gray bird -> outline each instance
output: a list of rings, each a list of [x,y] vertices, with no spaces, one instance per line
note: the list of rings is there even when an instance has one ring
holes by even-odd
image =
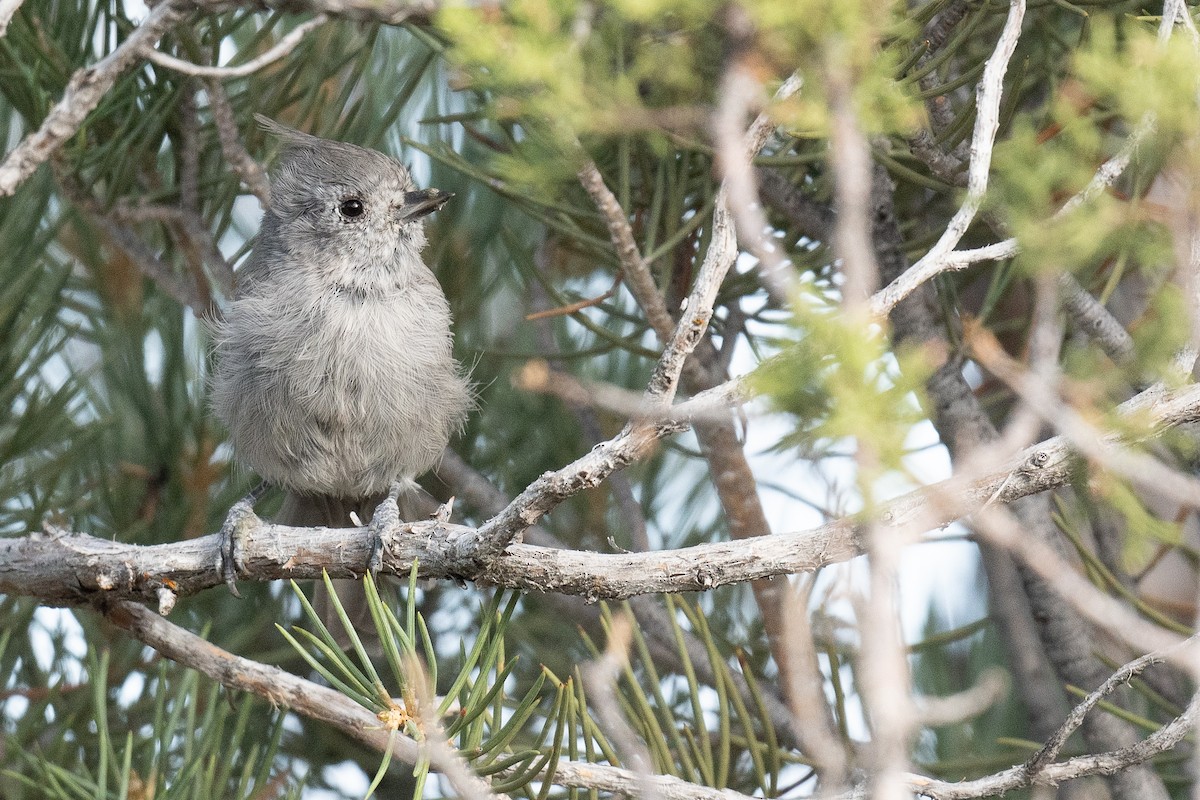
[[[451,313],[441,287],[420,256],[426,242],[422,218],[440,208],[451,195],[434,189],[417,190],[406,167],[377,151],[306,135],[259,116],[260,124],[281,138],[284,146],[272,173],[270,205],[248,262],[239,270],[235,297],[215,332],[217,364],[212,386],[214,410],[228,428],[236,459],[287,494],[278,522],[291,525],[349,527],[353,511],[364,521],[397,484],[401,517],[413,520],[414,479],[434,466],[451,436],[461,428],[472,399],[468,381],[452,354]],[[351,618],[370,626],[360,586],[354,585]]]

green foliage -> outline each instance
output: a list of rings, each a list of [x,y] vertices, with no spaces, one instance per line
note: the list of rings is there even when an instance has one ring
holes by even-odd
[[[315,632],[295,627],[296,636],[279,626],[279,630],[310,667],[346,696],[376,713],[385,729],[402,733],[419,741],[426,741],[428,726],[442,726],[442,720],[454,715],[443,734],[465,754],[473,768],[483,774],[504,770],[506,786],[517,789],[531,781],[547,761],[539,758],[549,726],[544,726],[540,735],[515,752],[511,746],[537,707],[544,678],[540,678],[511,705],[504,688],[518,662],[505,656],[504,630],[516,607],[518,597],[514,592],[505,603],[504,593],[497,593],[487,608],[480,610],[480,624],[471,650],[460,652],[458,667],[441,702],[434,703],[434,690],[438,682],[438,658],[424,617],[417,611],[416,590],[416,564],[397,614],[383,601],[369,576],[363,583],[382,654],[394,683],[387,685],[347,616],[327,575],[324,584],[353,648],[354,658],[343,652],[295,582],[291,586]],[[420,797],[431,765],[427,754],[413,767],[414,796]],[[560,689],[547,714],[549,719],[558,718],[565,696]],[[372,793],[390,763],[389,750],[367,795]]]
[[[922,418],[919,402],[930,369],[919,352],[893,351],[881,335],[862,335],[867,328],[860,320],[840,312],[824,297],[813,291],[804,291],[794,303],[797,339],[761,365],[753,379],[756,390],[771,397],[776,407],[797,417],[796,431],[784,444],[815,453],[830,442],[857,439],[860,445],[871,449],[883,469],[898,470],[907,451],[905,442],[913,425]],[[865,481],[878,476],[864,476]]]
[[[581,664],[563,679],[544,666],[525,693],[514,696],[504,688],[516,673],[517,658],[507,656],[506,635],[519,596],[498,592],[481,612],[479,629],[470,648],[459,651],[454,672],[439,679],[448,688],[438,700],[431,689],[439,681],[436,642],[416,607],[415,577],[396,612],[382,602],[369,579],[364,582],[382,653],[394,683],[387,685],[348,620],[342,620],[355,656],[342,652],[294,583],[314,632],[296,627],[295,636],[279,629],[311,667],[350,699],[377,713],[385,728],[399,730],[421,742],[427,738],[428,726],[436,723],[478,774],[491,777],[495,791],[535,794],[530,782],[551,783],[558,758],[628,767],[628,763],[597,718],[595,694],[599,691]],[[666,669],[652,658],[646,639],[635,626],[618,687],[619,710],[650,749],[656,771],[707,786],[773,794],[779,786],[780,772],[791,759],[781,752],[778,734],[744,654],[731,652],[713,636],[703,610],[696,604],[667,597],[665,601],[674,635],[677,667]],[[693,664],[684,637],[695,636],[707,656],[704,664]],[[428,776],[429,762],[423,760],[415,766],[417,794]],[[609,607],[602,607],[602,631],[613,637],[614,618]],[[602,654],[586,632],[582,640],[595,659]],[[622,626],[627,626],[633,611],[625,605]],[[715,690],[716,706],[706,698]]]
[[[1178,146],[1194,147],[1194,134],[1200,126],[1200,107],[1196,91],[1200,88],[1200,55],[1187,37],[1173,37],[1165,42],[1159,42],[1153,32],[1141,26],[1117,26],[1113,20],[1102,17],[1095,22],[1086,46],[1078,50],[1074,62],[1075,71],[1086,90],[1106,109],[1131,123],[1138,121],[1148,114],[1153,115],[1159,147],[1166,153]]]
[[[61,511],[69,496],[69,472],[88,450],[92,434],[82,427],[82,376],[72,373],[63,356],[75,325],[72,315],[62,309],[70,275],[70,263],[60,258],[42,256],[59,230],[57,220],[51,212],[51,183],[42,175],[29,186],[21,199],[0,198],[0,239],[8,248],[0,266],[0,406],[11,411],[0,424],[0,532],[15,533],[52,513]]]
[[[0,774],[6,797],[64,800],[151,797],[167,800],[199,800],[203,798],[257,798],[269,792],[271,797],[299,798],[302,787],[289,779],[276,760],[285,729],[285,713],[268,708],[258,698],[245,698],[235,704],[222,697],[222,688],[216,685],[203,686],[197,675],[160,663],[153,679],[156,695],[153,716],[144,729],[112,732],[109,721],[115,703],[120,708],[123,694],[107,684],[111,664],[107,651],[88,650],[86,673],[92,704],[93,734],[73,742],[68,738],[44,741],[36,748],[26,749],[6,730],[5,741],[17,751],[14,766]]]

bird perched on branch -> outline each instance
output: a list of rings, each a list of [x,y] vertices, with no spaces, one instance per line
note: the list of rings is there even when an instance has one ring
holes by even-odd
[[[426,242],[422,219],[442,206],[452,195],[435,189],[417,190],[406,167],[377,151],[309,136],[259,116],[259,123],[282,140],[283,149],[272,172],[270,205],[248,262],[239,271],[235,298],[215,332],[217,364],[212,386],[215,411],[228,428],[236,459],[287,493],[278,522],[299,526],[350,527],[353,513],[366,522],[381,502],[394,500],[401,519],[414,519],[415,478],[434,466],[451,436],[461,428],[471,401],[468,381],[452,354],[451,313],[441,287],[420,256]],[[228,546],[222,563],[231,589],[237,571],[236,538],[227,530]],[[370,623],[360,586],[355,586],[358,605],[343,598],[354,621]],[[381,561],[375,544],[369,565],[376,570]],[[242,513],[251,511],[255,495],[240,504]]]

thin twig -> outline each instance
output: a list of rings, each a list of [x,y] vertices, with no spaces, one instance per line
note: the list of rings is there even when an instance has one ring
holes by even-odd
[[[1111,775],[1145,763],[1156,756],[1171,750],[1195,729],[1197,717],[1200,713],[1200,693],[1194,697],[1184,713],[1132,746],[1099,754],[1080,756],[1046,766],[1036,776],[1037,783],[1051,786],[1090,776]],[[915,775],[909,776],[909,787],[921,797],[931,800],[975,800],[986,797],[999,796],[1034,785],[1034,778],[1023,764],[982,778],[958,782],[951,782]],[[848,800],[862,798],[861,794],[844,795]]]
[[[198,142],[199,125],[194,92],[185,92],[180,105],[181,127],[181,142],[176,155],[179,161],[178,177],[180,202],[174,230],[179,248],[191,268],[198,285],[215,283],[224,298],[233,294],[234,281],[232,269],[217,246],[214,237],[202,216],[199,183],[200,161],[200,148]]]
[[[763,285],[776,304],[787,308],[795,286],[794,266],[784,256],[779,242],[769,235],[770,227],[759,198],[756,172],[743,142],[745,119],[749,112],[761,106],[764,99],[762,85],[755,74],[752,23],[746,11],[737,4],[729,4],[725,11],[725,26],[731,52],[718,89],[718,101],[712,124],[716,164],[728,193],[728,203],[733,215],[739,243],[759,260],[758,274]],[[778,99],[794,95],[803,86],[799,73],[794,73],[779,90]]]
[[[1083,701],[1077,704],[1052,738],[1046,742],[1040,750],[1026,762],[1026,769],[1034,776],[1056,759],[1062,748],[1083,722],[1086,715],[1102,700],[1151,666],[1162,663],[1166,660],[1161,653],[1153,652],[1142,656],[1124,665],[1099,687],[1085,697]],[[1187,642],[1194,642],[1194,637]]]
[[[1008,16],[995,49],[987,61],[977,91],[977,111],[971,147],[972,154],[968,170],[967,195],[962,205],[948,225],[942,236],[930,251],[930,255],[948,253],[956,247],[973,221],[982,202],[988,186],[992,153],[999,126],[1004,77],[1020,36],[1026,5],[1024,0],[1010,0]]]
[[[868,142],[858,122],[849,77],[836,69],[831,69],[826,76],[831,118],[830,161],[835,178],[834,197],[836,215],[834,234],[835,251],[841,262],[843,281],[841,289],[843,311],[852,319],[858,318],[870,295],[877,288],[879,277],[878,265],[874,253],[871,217],[872,161]]]
[[[790,622],[784,634],[782,652],[784,657],[779,665],[780,677],[793,719],[793,724],[805,753],[811,759],[820,778],[821,797],[844,790],[848,784],[848,759],[844,743],[840,740],[825,693],[825,679],[820,668],[810,624],[808,602],[813,582],[797,579],[787,590],[783,598],[782,611]]]
[[[591,707],[626,763],[630,765],[638,780],[639,790],[636,795],[641,800],[660,800],[660,794],[653,780],[653,761],[645,742],[640,739],[621,712],[616,692],[616,683],[628,661],[628,653],[632,639],[632,621],[626,613],[614,617],[604,654],[584,666],[585,687],[592,701]]]
[[[728,187],[723,183],[715,198],[709,247],[697,275],[691,292],[681,305],[681,318],[663,352],[648,385],[647,396],[660,404],[669,404],[674,397],[684,362],[704,336],[712,316],[716,294],[737,257],[737,245],[729,203]],[[743,145],[751,158],[761,150],[776,125],[765,112],[757,117],[745,135]],[[784,83],[775,94],[775,101],[785,99],[800,89],[800,79],[796,78]]]
[[[161,260],[137,234],[129,228],[116,222],[78,182],[74,176],[68,174],[65,167],[55,161],[54,170],[63,193],[81,212],[90,223],[106,233],[110,243],[121,250],[137,267],[142,274],[151,280],[166,294],[182,305],[191,309],[197,317],[206,318],[214,312],[215,307],[211,300],[194,282],[177,273],[173,267]]]
[[[922,697],[917,699],[916,705],[921,725],[929,727],[936,727],[957,724],[978,717],[1004,698],[1009,690],[1010,684],[1007,671],[999,667],[992,667],[984,670],[979,677],[975,686],[947,697]]]
[[[621,272],[614,280],[610,288],[600,295],[592,298],[583,299],[566,305],[530,313],[525,316],[525,321],[534,321],[542,319],[565,316],[576,313],[586,308],[594,307],[615,296],[624,276]]]
[[[698,420],[717,421],[728,418],[728,409],[749,399],[749,387],[744,379],[730,380],[665,409],[648,404],[643,394],[609,383],[581,380],[570,374],[551,369],[547,362],[539,359],[530,361],[513,377],[513,384],[520,390],[553,395],[573,405],[599,409],[644,422],[694,422]]]
[[[157,50],[151,43],[145,45],[142,54],[154,64],[194,77],[214,79],[228,79],[248,76],[285,57],[295,49],[306,34],[328,21],[329,17],[323,13],[319,13],[313,18],[302,23],[283,37],[270,49],[242,65],[224,67],[199,65],[180,59]]]
[[[992,54],[987,61],[977,89],[977,112],[971,147],[972,155],[968,169],[967,196],[938,241],[928,253],[905,273],[924,274],[928,264],[940,264],[952,253],[973,221],[982,203],[988,184],[993,149],[999,126],[1000,108],[1003,91],[1003,80],[1020,35],[1025,9],[1025,0],[1010,0],[1009,12],[1002,33]],[[872,297],[871,310],[875,316],[884,316],[911,288],[893,299],[892,286],[888,286],[880,294],[888,291],[886,303]],[[931,275],[915,283],[913,288],[928,279]]]
[[[1009,238],[1000,242],[969,250],[936,251],[936,247],[872,296],[869,306],[873,315],[881,317],[889,313],[896,305],[919,287],[939,274],[963,270],[976,263],[1001,260],[1015,256],[1020,248],[1016,238]],[[1155,128],[1157,118],[1151,113],[1145,115],[1124,143],[1116,155],[1102,164],[1084,189],[1069,199],[1055,215],[1056,220],[1093,198],[1116,181],[1128,166],[1140,145]]]

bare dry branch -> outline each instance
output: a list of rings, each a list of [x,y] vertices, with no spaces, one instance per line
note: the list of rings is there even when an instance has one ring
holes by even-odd
[[[1134,354],[1134,342],[1132,337],[1104,306],[1079,284],[1072,274],[1065,273],[1059,278],[1063,307],[1074,323],[1117,364],[1129,363]]]
[[[628,653],[632,639],[632,621],[626,613],[614,617],[606,648],[600,657],[585,666],[584,675],[593,710],[625,761],[630,764],[638,778],[639,790],[634,796],[647,800],[659,800],[660,795],[653,779],[653,761],[647,747],[623,716],[616,696],[616,683],[628,661]]]
[[[936,800],[968,800],[1001,795],[1036,784],[1052,786],[1089,776],[1114,774],[1134,766],[1144,764],[1152,758],[1173,748],[1195,727],[1197,717],[1200,713],[1200,695],[1196,695],[1183,714],[1134,745],[1118,750],[1092,755],[1081,756],[1048,765],[1034,773],[1024,764],[978,779],[953,783],[913,775],[909,777],[909,787],[921,796]]]
[[[834,196],[836,215],[834,238],[835,251],[840,259],[844,281],[841,288],[843,311],[855,318],[879,283],[878,266],[874,253],[871,218],[872,161],[868,142],[857,120],[849,77],[843,71],[833,67],[826,76],[831,118],[830,147],[830,161],[835,178]]]
[[[1151,666],[1166,662],[1164,656],[1158,652],[1152,652],[1127,663],[1081,702],[1075,706],[1055,735],[1027,762],[1026,766],[1030,772],[1036,774],[1057,758],[1060,751],[1070,737],[1081,725],[1085,716],[1102,700],[1113,693],[1120,686],[1128,682]]]
[[[527,363],[514,377],[514,384],[521,390],[553,395],[571,404],[610,412],[635,420],[650,422],[675,422],[717,421],[728,418],[729,409],[750,399],[750,391],[744,379],[736,379],[725,382],[665,409],[650,407],[643,394],[612,384],[593,381],[583,381],[568,373],[552,370],[544,360],[534,360]]]
[[[99,203],[80,186],[77,180],[56,162],[55,173],[64,195],[77,207],[90,223],[107,235],[107,241],[127,256],[144,276],[150,279],[166,294],[201,318],[209,316],[215,308],[211,300],[194,282],[177,273],[170,264],[164,263],[131,228],[118,222],[113,214],[102,209]],[[170,218],[179,213],[178,209],[159,208],[158,212]]]
[[[940,239],[922,260],[940,258],[954,250],[977,214],[988,185],[993,147],[999,127],[1001,101],[1003,93],[1003,80],[1020,35],[1026,5],[1024,0],[1010,0],[1008,17],[994,51],[987,61],[977,89],[976,118],[971,147],[971,159],[968,167],[967,194],[960,209],[951,220]]]
[[[1007,670],[997,667],[991,667],[984,670],[975,686],[948,697],[922,697],[917,699],[916,704],[921,725],[933,727],[956,724],[979,716],[1005,697],[1010,687]]]
[[[389,735],[374,714],[330,688],[307,681],[278,668],[237,656],[166,620],[143,606],[128,602],[114,602],[103,607],[106,619],[168,658],[204,674],[229,688],[250,692],[269,701],[272,705],[286,707],[302,715],[327,722],[353,738],[381,752],[389,748]],[[390,747],[394,756],[408,763],[415,763],[420,752],[417,743],[408,737],[398,734],[392,739]]]
[[[1005,353],[993,337],[981,328],[972,328],[967,335],[972,353],[983,367],[1006,383],[1039,415],[1063,434],[1076,450],[1106,469],[1124,477],[1144,489],[1176,501],[1184,507],[1196,507],[1200,502],[1200,480],[1170,467],[1152,455],[1134,450],[1107,437],[1080,413],[1064,402],[1052,386],[1047,386],[1040,377],[1031,375],[1017,362]]]
[[[863,552],[859,522],[847,517],[805,532],[785,533],[649,553],[601,554],[515,544],[495,554],[489,543],[494,541],[487,526],[477,529],[436,521],[405,523],[384,531],[386,573],[406,575],[418,559],[422,577],[464,579],[525,590],[574,594],[591,600],[624,598],[647,593],[692,591],[806,571],[853,558]],[[163,545],[137,546],[56,530],[0,541],[0,593],[34,597],[49,604],[74,605],[99,592],[118,598],[157,599],[157,590],[164,585],[182,597],[218,585],[219,536],[215,535]],[[1022,452],[1003,469],[972,481],[961,475],[879,506],[879,525],[900,529],[932,529],[992,503],[1004,503],[1065,484],[1071,475],[1071,450],[1066,439],[1057,436]],[[241,548],[245,579],[317,578],[323,569],[338,578],[359,576],[367,559],[370,538],[364,529],[297,528],[260,522],[247,525]],[[615,464],[612,439],[575,463],[579,468],[547,475],[530,485],[527,509],[537,510],[601,480]],[[1168,394],[1140,396],[1122,408],[1163,428],[1200,420],[1200,384]],[[929,501],[936,497],[957,499],[954,510]],[[515,523],[524,526],[528,518],[517,516]],[[651,446],[650,436],[636,446]]]
[[[820,778],[820,790],[823,795],[844,791],[848,784],[848,755],[836,729],[830,706],[825,697],[825,679],[820,669],[810,623],[808,603],[812,582],[798,578],[784,595],[782,609],[790,623],[783,636],[782,661],[779,665],[780,676],[803,751],[811,758]]]
[[[718,89],[718,102],[711,126],[718,169],[728,193],[728,201],[742,246],[759,260],[758,273],[764,287],[779,306],[787,307],[795,285],[794,267],[783,255],[780,245],[769,234],[770,227],[759,198],[756,172],[751,163],[754,153],[748,153],[744,145],[743,128],[747,114],[761,106],[765,96],[753,63],[753,28],[749,15],[736,3],[725,8],[725,26],[731,52]],[[799,73],[793,73],[777,93],[775,98],[780,99],[796,94],[803,85]]]
[[[704,336],[713,312],[715,297],[737,256],[737,245],[729,203],[729,188],[723,183],[715,198],[710,243],[690,294],[681,305],[681,318],[663,352],[648,385],[647,396],[660,404],[668,404],[674,396],[684,363]],[[751,125],[745,136],[744,145],[746,152],[752,156],[760,151],[776,125],[767,114],[760,114]],[[787,82],[776,92],[775,99],[784,99],[799,90],[801,81],[797,78]]]

